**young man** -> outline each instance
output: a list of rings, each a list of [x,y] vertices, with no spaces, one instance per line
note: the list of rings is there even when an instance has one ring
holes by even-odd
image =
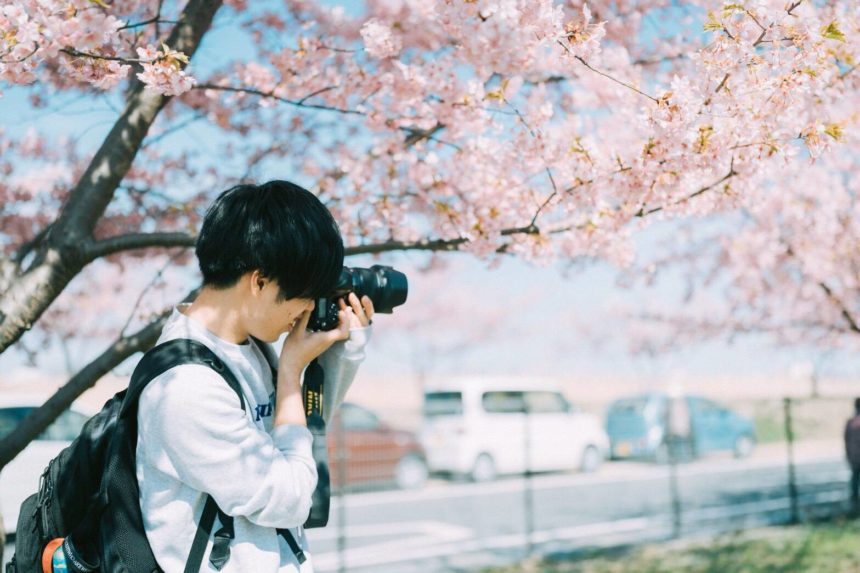
[[[851,470],[850,491],[850,497],[852,505],[852,510],[856,515],[860,510],[860,398],[856,398],[854,402],[854,415],[846,421],[844,433],[844,441],[846,457]]]
[[[317,478],[301,395],[301,375],[306,365],[319,355],[328,383],[349,384],[364,356],[373,308],[369,298],[350,295],[349,305],[340,302],[340,328],[326,332],[308,332],[306,328],[315,298],[327,295],[343,268],[344,247],[337,226],[330,213],[312,193],[282,180],[258,185],[239,185],[221,194],[207,212],[196,248],[204,286],[193,304],[176,307],[158,342],[187,337],[207,345],[237,376],[247,403],[244,412],[237,396],[220,375],[204,365],[185,365],[173,368],[151,382],[141,394],[138,415],[137,473],[145,531],[158,563],[166,573],[183,572],[207,495],[211,495],[221,510],[234,517],[235,532],[229,558],[220,573],[275,573],[312,571],[311,558],[300,565],[287,543],[275,530],[288,527],[304,550],[308,546],[301,527],[308,515]],[[253,337],[267,343],[273,342],[289,331],[280,353],[277,380],[272,380],[271,369]],[[200,571],[216,571],[209,562],[211,538]]]

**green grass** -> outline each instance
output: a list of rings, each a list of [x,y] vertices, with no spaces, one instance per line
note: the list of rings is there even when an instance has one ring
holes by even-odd
[[[586,555],[580,554],[566,558],[559,557],[520,564],[514,567],[484,570],[487,573],[729,573],[844,573],[860,571],[860,526],[855,522],[845,521],[825,524],[767,528],[725,535],[706,541],[683,541],[645,546],[633,549],[607,550]]]

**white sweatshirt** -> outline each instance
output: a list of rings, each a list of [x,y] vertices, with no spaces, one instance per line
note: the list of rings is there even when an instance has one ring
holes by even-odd
[[[304,426],[282,425],[273,429],[275,387],[267,361],[254,344],[232,344],[220,339],[201,325],[175,309],[165,325],[158,344],[177,338],[191,338],[204,344],[223,360],[239,380],[247,405],[243,413],[237,396],[223,378],[206,366],[186,365],[173,368],[153,380],[141,394],[138,413],[137,474],[145,530],[156,560],[166,573],[181,573],[184,569],[207,495],[211,494],[220,508],[234,518],[235,537],[230,545],[230,558],[220,573],[260,573],[313,572],[313,567],[302,525],[307,517],[318,474],[311,454],[312,436]],[[370,333],[370,328],[352,329],[349,341],[336,343],[319,359],[326,375],[326,387],[337,386],[341,396],[353,379]],[[301,567],[286,542],[276,534],[276,528],[289,528],[309,558]],[[212,545],[211,535],[200,571],[215,572],[208,560]],[[213,531],[220,527],[217,518]]]

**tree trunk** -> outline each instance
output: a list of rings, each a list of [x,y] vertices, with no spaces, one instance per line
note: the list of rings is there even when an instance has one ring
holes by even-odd
[[[4,272],[5,284],[0,284],[0,354],[17,341],[38,319],[74,277],[92,260],[86,256],[87,248],[93,241],[92,233],[119,185],[131,166],[145,136],[161,110],[171,98],[146,90],[141,82],[133,81],[124,110],[70,194],[57,219],[38,245],[32,246],[32,261],[25,267],[21,264],[29,259],[21,253],[15,259],[18,265],[14,272]],[[183,52],[190,57],[194,54],[221,4],[221,0],[190,0],[166,42],[170,47]]]

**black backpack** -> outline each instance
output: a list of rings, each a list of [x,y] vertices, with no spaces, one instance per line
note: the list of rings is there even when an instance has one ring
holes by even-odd
[[[6,573],[42,573],[42,554],[49,543],[62,541],[69,570],[82,573],[97,571],[104,573],[161,573],[145,534],[140,506],[135,461],[137,437],[137,408],[140,394],[150,381],[173,367],[188,364],[206,365],[219,373],[236,393],[244,411],[245,401],[236,377],[214,353],[201,343],[187,339],[177,339],[160,344],[145,354],[133,372],[128,389],[118,393],[105,404],[101,411],[86,423],[77,439],[50,462],[41,477],[38,492],[25,500],[21,506],[15,541],[15,555],[7,566]],[[227,561],[233,536],[233,518],[220,510],[211,496],[207,498],[185,568],[185,573],[198,573],[217,515],[221,526],[215,534],[209,562],[219,571]],[[314,495],[315,505],[320,494],[325,496],[326,516],[312,515],[305,527],[323,526],[327,520],[328,485],[326,461],[321,460],[323,478]],[[277,532],[284,538],[301,564],[307,558],[288,529]],[[319,439],[321,416],[313,414],[307,419],[315,440]],[[276,380],[276,358],[269,346],[258,342],[272,368]],[[324,424],[321,439],[325,451]]]

